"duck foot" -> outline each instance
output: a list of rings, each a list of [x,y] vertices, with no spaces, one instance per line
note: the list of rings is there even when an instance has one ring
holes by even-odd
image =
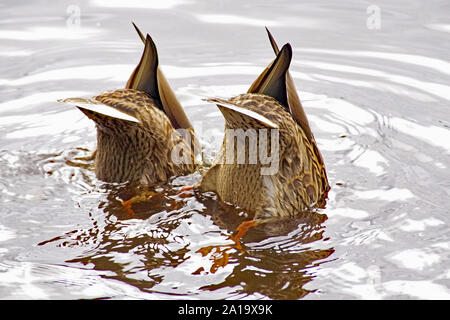
[[[210,273],[215,273],[220,267],[224,267],[228,264],[230,255],[229,250],[236,250],[241,252],[241,254],[245,252],[241,243],[240,244],[240,239],[247,233],[249,229],[260,224],[253,220],[242,222],[236,229],[236,233],[234,236],[230,235],[229,237],[235,244],[223,245],[216,245],[203,247],[195,252],[201,253],[203,257],[208,256],[206,255],[211,254],[210,259],[213,263],[210,269]],[[204,270],[203,267],[200,269]]]
[[[190,186],[183,186],[177,193],[180,197],[185,198],[191,197],[193,195],[194,185]]]
[[[240,240],[248,231],[251,228],[259,225],[261,223],[254,221],[256,220],[251,220],[249,221],[245,221],[240,224],[236,229],[236,233],[234,236],[230,236],[230,239],[234,241],[236,245],[242,246],[240,244]]]
[[[93,161],[96,157],[97,150],[95,150],[91,155],[84,157],[76,157],[75,160],[86,161]]]
[[[156,194],[154,193],[156,192],[148,191],[137,195],[128,200],[124,201],[121,202],[121,203],[125,210],[126,214],[126,218],[131,218],[135,217],[135,213],[133,209],[132,210],[132,205],[137,202],[147,201],[148,200]]]

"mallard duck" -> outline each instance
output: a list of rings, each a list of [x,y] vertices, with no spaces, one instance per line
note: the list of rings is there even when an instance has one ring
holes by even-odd
[[[74,105],[80,109],[87,117],[95,122],[97,129],[97,148],[95,156],[95,172],[98,179],[107,182],[136,182],[142,185],[148,185],[167,181],[170,176],[190,174],[196,169],[193,148],[195,141],[194,129],[160,69],[156,45],[148,34],[144,37],[142,32],[133,24],[145,45],[141,59],[131,75],[124,89],[106,92],[89,99],[83,98],[69,98],[58,101]]]
[[[324,207],[329,187],[323,159],[318,148],[296,90],[293,80],[288,71],[292,56],[292,49],[289,43],[285,44],[280,51],[268,29],[267,31],[272,47],[277,56],[253,83],[247,92],[228,99],[210,98],[205,100],[216,104],[225,118],[225,136],[216,160],[197,186],[201,192],[215,191],[221,201],[235,205],[253,214],[253,223],[245,225],[239,231],[241,236],[255,222],[267,221],[274,218],[291,217],[316,207]],[[261,157],[261,153],[273,154],[274,171],[270,172],[267,160]],[[239,143],[232,143],[235,134],[238,140],[245,140],[245,158],[238,149]],[[256,146],[257,159],[250,154],[252,146]]]

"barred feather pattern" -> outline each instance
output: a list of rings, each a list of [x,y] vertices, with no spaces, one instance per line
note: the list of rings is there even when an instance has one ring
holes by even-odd
[[[192,129],[188,129],[192,140],[185,140],[181,135],[177,134],[166,114],[158,107],[157,102],[144,92],[132,89],[121,89],[97,95],[93,99],[106,105],[128,114],[138,119],[139,123],[113,118],[85,109],[79,109],[97,124],[97,150],[95,162],[95,169],[97,177],[101,180],[108,182],[137,182],[141,184],[153,184],[166,181],[172,176],[192,173],[196,168],[192,146],[194,138],[194,133]],[[189,156],[191,161],[177,164],[172,161],[171,154],[173,148],[181,143],[182,149],[191,153]]]
[[[260,170],[263,166],[259,161],[255,164],[246,163],[242,164],[225,164],[226,150],[225,139],[212,167],[204,176],[199,187],[204,191],[215,191],[221,200],[238,206],[246,210],[254,213],[254,219],[268,219],[276,217],[294,217],[300,213],[316,207],[324,207],[327,195],[330,188],[323,161],[314,139],[308,139],[304,131],[280,103],[272,97],[261,94],[249,93],[239,95],[228,100],[218,99],[210,99],[220,107],[220,102],[239,106],[258,113],[279,126],[279,170],[273,175],[261,175]],[[226,120],[225,129],[241,129],[246,130],[250,128],[258,129],[265,127],[254,119],[223,108],[221,110]],[[272,139],[268,135],[268,143]]]

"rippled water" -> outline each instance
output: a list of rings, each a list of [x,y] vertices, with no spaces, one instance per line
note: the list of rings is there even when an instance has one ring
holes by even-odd
[[[95,0],[71,2],[2,1],[0,10],[0,298],[63,299],[85,298],[206,299],[252,299],[450,298],[449,166],[450,144],[450,70],[449,1],[348,2],[314,1],[310,3],[259,1],[111,1]],[[210,96],[228,97],[244,92],[273,56],[263,26],[268,26],[279,43],[290,42],[295,50],[291,70],[326,165],[331,188],[327,207],[318,214],[256,228],[243,238],[244,249],[203,255],[198,250],[207,246],[231,244],[228,236],[245,217],[242,212],[218,204],[213,194],[195,196],[178,190],[199,180],[199,173],[175,179],[152,189],[148,200],[137,205],[131,218],[119,203],[136,191],[119,185],[106,185],[96,179],[88,156],[95,150],[95,126],[77,110],[57,103],[56,99],[72,96],[90,96],[123,86],[141,55],[142,45],[129,21],[134,21],[152,35],[158,47],[162,68],[186,110],[211,157],[218,149],[224,122],[217,108],[200,100]],[[219,262],[228,254],[228,263]]]

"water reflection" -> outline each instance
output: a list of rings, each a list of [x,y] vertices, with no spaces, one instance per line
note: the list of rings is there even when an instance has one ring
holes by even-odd
[[[317,213],[258,226],[245,235],[242,242],[243,250],[230,250],[227,262],[215,269],[210,255],[202,256],[198,249],[210,245],[226,245],[232,243],[228,237],[241,222],[249,219],[246,214],[230,206],[219,203],[213,194],[200,195],[180,193],[182,184],[195,182],[200,177],[195,174],[151,189],[133,186],[113,185],[102,186],[105,198],[90,215],[93,222],[90,228],[75,229],[39,243],[42,247],[71,248],[84,248],[83,254],[65,262],[102,272],[103,278],[118,280],[148,293],[156,292],[171,295],[182,295],[207,296],[207,292],[224,290],[228,296],[251,297],[266,297],[274,299],[298,299],[309,293],[303,286],[314,278],[307,269],[317,267],[334,253],[334,249],[326,246],[324,235],[326,215]],[[134,204],[132,216],[120,203],[144,191],[149,199]],[[87,163],[74,160],[66,163],[91,169]]]
[[[228,288],[236,288],[235,294],[245,296],[249,295],[254,297],[260,295],[273,299],[299,299],[311,292],[303,286],[312,280],[313,276],[307,269],[318,266],[335,252],[333,248],[323,249],[312,249],[309,244],[323,241],[324,228],[322,224],[326,219],[326,215],[318,215],[307,221],[302,219],[285,221],[270,225],[266,225],[263,230],[257,230],[247,237],[253,237],[256,244],[250,245],[245,254],[237,255],[234,270],[221,282],[200,287],[204,290],[213,291]],[[296,229],[294,233],[285,231]],[[269,237],[277,237],[275,240]],[[259,235],[254,234],[259,231]]]

